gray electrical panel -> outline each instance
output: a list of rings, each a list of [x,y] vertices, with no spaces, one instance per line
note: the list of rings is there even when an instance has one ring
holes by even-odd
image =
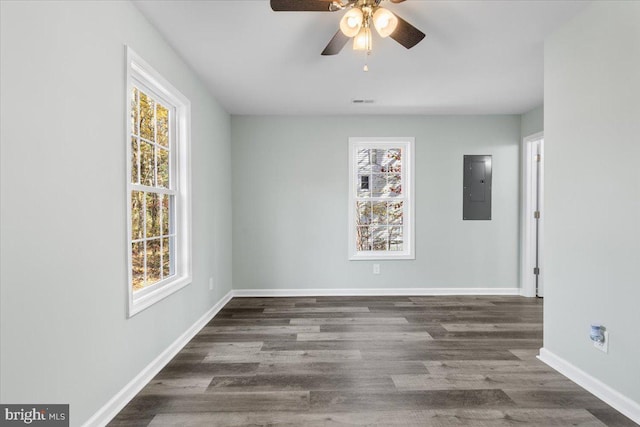
[[[463,192],[463,220],[491,220],[491,198],[492,176],[492,155],[464,155]]]

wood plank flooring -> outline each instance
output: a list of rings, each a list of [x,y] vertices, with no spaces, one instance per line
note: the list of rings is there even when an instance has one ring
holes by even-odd
[[[542,300],[517,297],[444,297],[365,297],[233,298],[219,313],[111,422],[111,426],[419,426],[449,427],[456,426],[598,426],[625,427],[638,425],[535,358],[542,343]]]

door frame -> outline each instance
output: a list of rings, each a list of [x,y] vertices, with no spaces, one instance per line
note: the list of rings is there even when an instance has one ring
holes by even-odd
[[[521,201],[521,233],[520,292],[522,296],[530,297],[543,296],[544,285],[543,264],[544,232],[544,135],[542,131],[523,138],[522,143],[522,178]],[[538,208],[541,213],[538,223],[538,266],[540,270],[538,277],[538,293],[536,293],[536,283],[533,269],[535,265],[536,223],[534,216],[536,193],[538,191]],[[539,151],[541,158],[539,165],[539,176],[536,180],[537,169],[535,162],[538,142],[540,142]]]

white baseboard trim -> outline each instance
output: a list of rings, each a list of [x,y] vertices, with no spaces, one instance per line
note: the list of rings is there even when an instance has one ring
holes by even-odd
[[[532,298],[536,297],[535,292],[532,294],[527,290],[522,289],[524,288],[518,288],[518,295],[525,297]]]
[[[233,297],[285,297],[340,296],[433,296],[456,295],[520,295],[520,288],[378,288],[354,289],[331,288],[329,289],[237,289],[232,291]]]
[[[134,378],[88,420],[83,425],[83,427],[104,426],[116,416],[136,394],[140,392],[149,381],[185,346],[231,299],[234,295],[230,290],[224,297],[202,316],[166,349],[148,365]]]
[[[585,389],[640,425],[640,404],[628,398],[599,380],[560,357],[545,348],[541,348],[538,358],[543,362]]]

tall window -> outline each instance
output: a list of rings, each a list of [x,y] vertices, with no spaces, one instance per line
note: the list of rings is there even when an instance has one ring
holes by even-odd
[[[129,124],[127,134],[127,181],[129,278],[128,283],[129,305],[129,317],[191,282],[190,241],[189,145],[189,101],[128,47],[127,49],[128,77],[127,91]]]
[[[350,171],[349,242],[350,259],[414,259],[413,200],[413,138],[350,138],[350,148],[349,167]]]

